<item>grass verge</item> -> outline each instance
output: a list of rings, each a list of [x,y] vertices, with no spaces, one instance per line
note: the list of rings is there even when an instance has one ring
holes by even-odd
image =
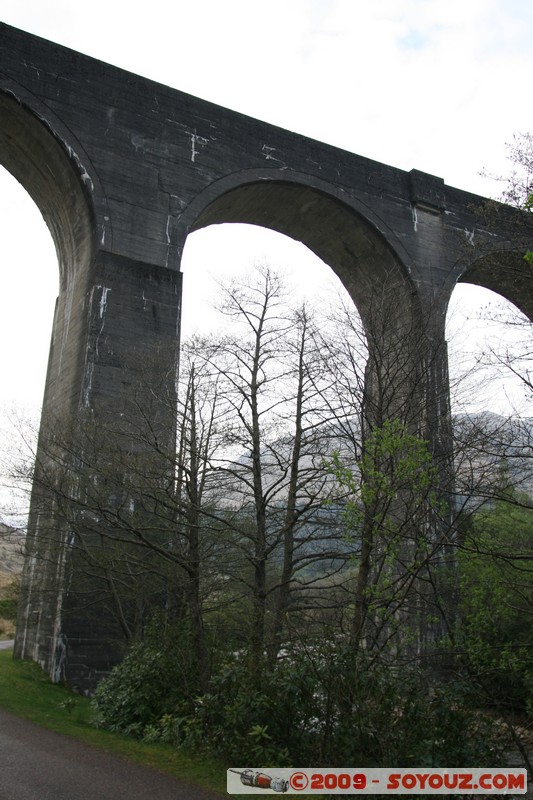
[[[72,694],[67,688],[51,683],[36,663],[13,660],[11,651],[0,651],[0,708],[59,733],[189,782],[226,795],[226,766],[214,759],[205,756],[199,757],[179,751],[169,745],[158,743],[146,743],[91,727],[92,712],[89,699]]]
[[[92,727],[91,722],[93,715],[89,699],[74,694],[65,687],[52,683],[36,663],[12,659],[12,650],[0,651],[0,708],[39,725],[140,764],[227,796],[226,787],[226,765],[210,756],[185,753],[163,743],[147,743]],[[251,795],[233,795],[234,800],[247,800]],[[324,800],[323,796],[314,795],[312,800]],[[310,795],[303,795],[300,800],[310,800]]]

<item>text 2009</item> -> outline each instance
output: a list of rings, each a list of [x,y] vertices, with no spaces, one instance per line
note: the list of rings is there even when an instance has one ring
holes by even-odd
[[[366,774],[356,773],[352,775],[345,773],[338,774],[334,773],[319,773],[311,775],[311,788],[318,790],[350,789],[363,790],[366,788],[367,782]]]

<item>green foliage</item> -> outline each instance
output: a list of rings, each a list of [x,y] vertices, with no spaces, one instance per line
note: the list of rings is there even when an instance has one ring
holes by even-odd
[[[382,426],[374,428],[366,444],[361,460],[361,471],[364,481],[362,488],[362,499],[367,505],[373,503],[377,497],[385,499],[393,499],[403,488],[423,496],[435,482],[435,469],[432,465],[431,458],[426,442],[408,432],[405,425],[399,419],[385,420]]]
[[[217,623],[224,631],[224,644],[210,645],[211,678],[202,692],[195,679],[190,630],[157,625],[146,643],[134,646],[126,658],[98,688],[94,700],[99,725],[131,734],[148,742],[166,742],[181,751],[211,754],[233,763],[298,765],[355,763],[364,766],[454,766],[495,764],[500,756],[495,729],[481,711],[497,696],[497,708],[510,707],[531,712],[533,677],[533,634],[523,615],[533,613],[532,564],[521,556],[531,550],[531,511],[519,507],[510,500],[475,516],[460,555],[461,595],[460,619],[456,631],[454,656],[461,667],[443,679],[412,661],[400,666],[397,648],[395,659],[386,659],[382,646],[354,648],[352,640],[337,628],[317,638],[315,623],[294,643],[286,642],[280,659],[253,665],[242,634],[242,618],[248,609],[243,598],[239,631],[223,613]],[[390,421],[372,433],[363,456],[352,472],[336,456],[330,470],[351,494],[345,525],[352,531],[369,520],[374,530],[370,542],[378,576],[365,585],[365,600],[375,626],[390,613],[395,563],[409,536],[416,536],[416,516],[439,510],[434,488],[438,478],[426,443],[409,433],[398,421]],[[404,529],[389,522],[379,509],[400,498],[410,512]],[[403,550],[404,564],[414,573],[419,567],[421,549]],[[381,629],[389,634],[395,621],[387,618]],[[406,646],[405,629],[398,645]],[[299,618],[305,628],[306,611]]]
[[[183,687],[176,685],[178,673],[176,660],[171,653],[155,649],[153,644],[137,644],[132,648],[124,660],[113,669],[108,677],[98,685],[92,701],[95,712],[95,725],[114,731],[119,731],[142,737],[146,728],[157,722],[167,713],[174,710],[175,706],[183,696]]]
[[[498,501],[492,509],[475,514],[463,548],[459,554],[460,584],[461,591],[458,642],[465,661],[483,702],[503,710],[526,711],[533,714],[533,510],[516,504],[517,498],[510,497],[508,501]]]
[[[117,729],[117,716],[121,729],[142,737],[147,741],[166,741],[183,750],[210,753],[234,763],[291,765],[356,763],[362,766],[460,766],[466,763],[489,764],[496,758],[496,748],[489,723],[472,712],[464,687],[455,685],[430,686],[427,675],[409,667],[402,671],[360,658],[354,666],[353,654],[331,641],[316,644],[305,651],[296,649],[278,662],[272,670],[252,678],[243,654],[229,656],[211,680],[208,692],[176,704],[173,712],[160,713],[165,704],[145,687],[134,694],[130,690],[142,673],[143,679],[154,673],[154,659],[137,647],[108,680],[106,690],[98,692],[98,710],[107,727]]]
[[[72,697],[67,697],[58,705],[69,714],[71,714],[73,710],[76,706],[76,700]]]
[[[356,666],[339,671],[338,686],[344,697],[353,697],[347,711],[342,708],[334,732],[336,740],[335,751],[343,754],[345,763],[357,763],[363,766],[459,766],[469,763],[489,764],[495,759],[498,748],[491,722],[474,714],[466,687],[456,682],[437,682],[432,674],[415,667],[394,668],[377,662],[367,663],[361,658]]]
[[[17,613],[17,604],[16,600],[3,598],[5,599],[0,599],[0,618],[6,619],[10,621],[15,621]]]
[[[356,575],[354,579],[352,645],[379,648],[386,639],[391,643],[393,637],[396,650],[415,644],[419,622],[412,614],[409,624],[401,608],[417,602],[413,596],[419,591],[428,596],[428,591],[416,585],[416,581],[425,580],[427,586],[434,586],[433,579],[443,567],[439,561],[437,539],[447,527],[439,521],[448,507],[439,494],[441,478],[426,441],[411,433],[400,419],[391,419],[376,427],[367,435],[361,456],[352,469],[343,464],[339,455],[335,455],[329,468],[339,484],[345,489],[348,496],[345,506],[344,521],[355,542]],[[433,572],[431,582],[427,581],[429,567]]]
[[[0,618],[14,622],[16,621],[20,588],[20,575],[15,575],[0,587]]]
[[[263,675],[259,683],[250,673],[245,659],[241,656],[229,656],[218,672],[212,677],[208,692],[194,698],[189,712],[176,718],[177,744],[187,749],[206,750],[235,762],[244,760],[250,763],[275,763],[282,766],[290,763],[286,742],[296,742],[300,736],[305,736],[305,726],[299,727],[302,720],[295,701],[305,693],[298,670],[290,671],[282,668]]]
[[[345,521],[349,530],[359,528],[368,509],[372,509],[377,524],[383,523],[382,513],[389,503],[400,495],[413,506],[412,511],[422,505],[437,510],[439,503],[434,487],[438,485],[438,474],[426,441],[410,433],[399,419],[391,419],[374,428],[367,439],[359,461],[352,468],[344,465],[339,454],[334,453],[329,469],[341,486],[345,487],[352,497],[346,505]]]

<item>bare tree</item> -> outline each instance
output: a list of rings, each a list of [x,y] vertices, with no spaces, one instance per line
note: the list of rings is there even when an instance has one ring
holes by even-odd
[[[226,407],[226,455],[218,464],[220,480],[225,489],[225,503],[232,530],[228,538],[235,554],[231,575],[251,597],[249,632],[251,661],[259,670],[267,650],[272,663],[281,647],[288,617],[291,611],[313,602],[311,588],[318,578],[304,574],[316,563],[342,559],[337,542],[339,532],[318,523],[317,516],[331,495],[332,483],[323,466],[324,453],[330,448],[331,428],[326,425],[326,407],[317,386],[317,377],[320,367],[312,321],[306,308],[290,311],[279,276],[264,268],[245,285],[233,284],[225,288],[222,312],[233,322],[230,330],[209,355],[209,369],[218,371],[220,392]]]

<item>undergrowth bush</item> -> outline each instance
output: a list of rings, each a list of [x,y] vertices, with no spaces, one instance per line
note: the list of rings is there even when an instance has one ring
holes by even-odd
[[[97,686],[93,699],[93,706],[95,710],[95,724],[106,729],[142,736],[145,728],[158,720],[168,711],[174,709],[176,698],[174,667],[172,660],[166,653],[153,649],[150,645],[139,644],[133,646],[126,658],[112,670],[109,676]]]
[[[133,648],[125,659],[97,689],[94,699],[99,726],[127,732],[150,741],[163,740],[181,748],[212,753],[233,763],[292,765],[326,764],[337,767],[348,763],[360,766],[481,766],[496,763],[499,755],[490,721],[472,711],[467,687],[455,682],[430,686],[428,676],[413,668],[398,669],[354,660],[350,653],[339,654],[326,645],[320,650],[286,654],[273,669],[251,670],[244,656],[230,654],[212,676],[207,693],[197,694],[180,679],[176,668],[180,660],[172,650],[164,653],[142,644]]]

